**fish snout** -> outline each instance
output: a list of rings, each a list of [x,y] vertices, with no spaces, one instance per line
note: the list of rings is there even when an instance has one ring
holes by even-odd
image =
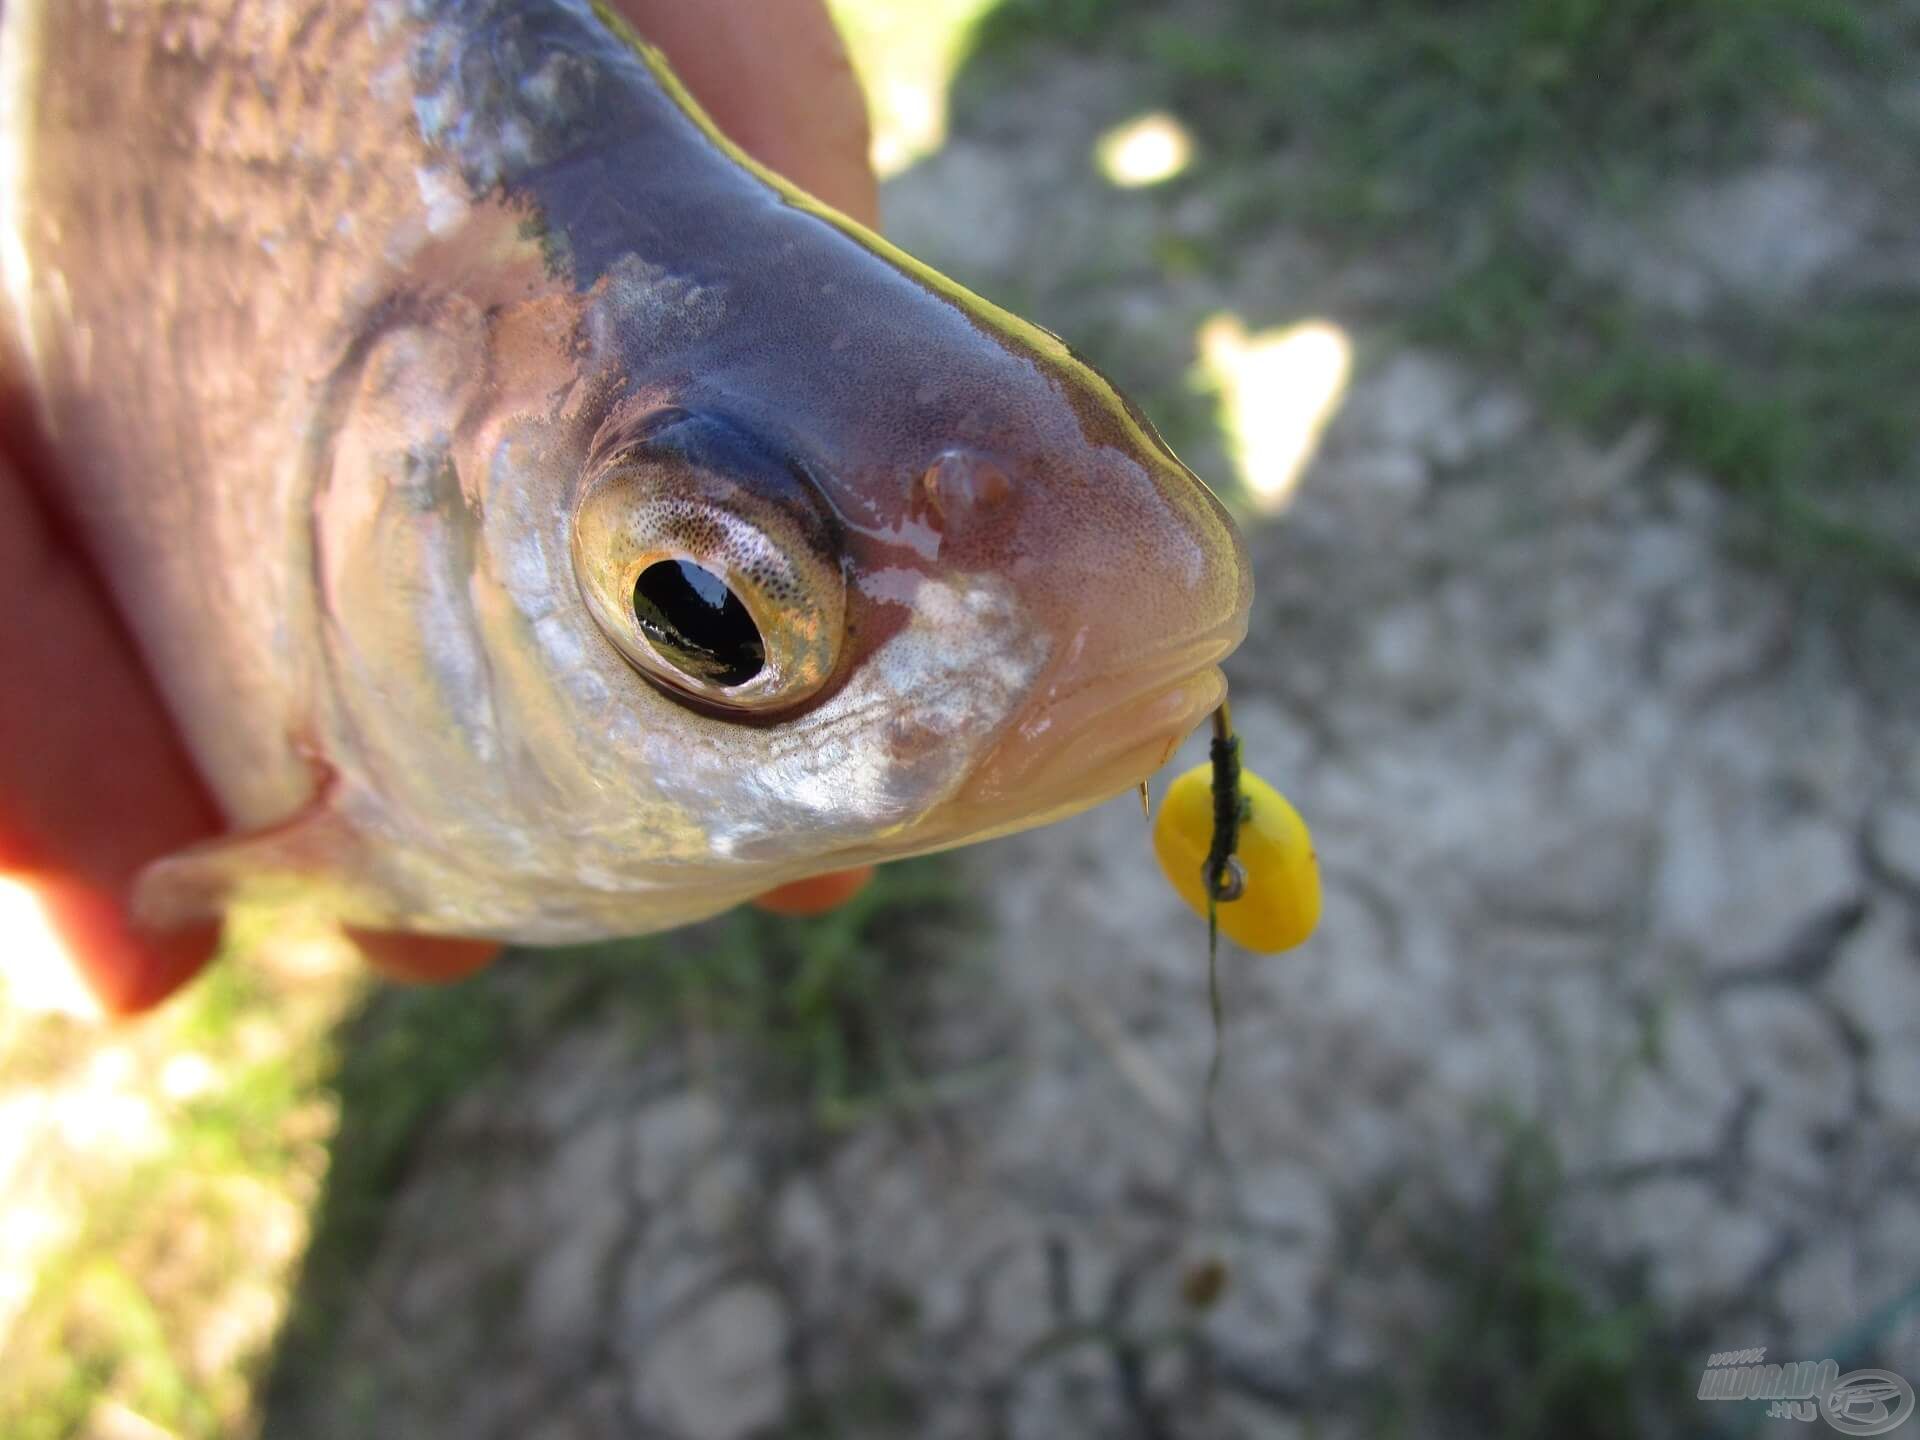
[[[1110,455],[1073,484],[1038,486],[1020,496],[1021,559],[1014,574],[1029,615],[1048,632],[1049,658],[1014,723],[978,767],[968,788],[977,801],[1061,814],[1134,786],[1164,764],[1177,746],[1225,697],[1225,680],[1218,667],[1245,637],[1252,594],[1251,566],[1245,542],[1229,513],[1201,480],[1168,454],[1147,457]],[[968,497],[960,513],[974,517],[982,509],[976,491],[996,496],[985,507],[995,514],[1011,502],[974,466],[955,473],[944,456],[935,489]]]

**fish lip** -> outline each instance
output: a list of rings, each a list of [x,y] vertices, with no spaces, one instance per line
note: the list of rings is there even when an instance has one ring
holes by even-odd
[[[1218,637],[1208,637],[1165,650],[1120,672],[1091,677],[1016,722],[975,767],[961,788],[965,806],[1036,817],[1015,822],[1022,826],[1088,806],[1138,785],[1166,764],[1181,742],[1223,701],[1227,680],[1216,662],[1234,647]]]

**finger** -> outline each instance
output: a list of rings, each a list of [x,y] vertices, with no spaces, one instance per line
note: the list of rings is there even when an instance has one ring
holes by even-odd
[[[412,984],[444,984],[462,980],[485,968],[497,957],[502,947],[493,943],[441,937],[364,930],[348,927],[347,934],[368,961],[390,979]]]
[[[213,926],[156,937],[133,930],[124,907],[134,874],[150,859],[217,833],[221,822],[105,593],[76,544],[39,499],[48,461],[29,440],[32,433],[18,396],[0,392],[0,573],[8,577],[0,631],[0,874],[31,896],[44,923],[45,964],[70,966],[104,1010],[124,1015],[156,1004],[204,965],[217,939]]]
[[[618,0],[619,7],[643,37],[663,51],[685,84],[725,134],[763,164],[866,225],[878,225],[877,189],[870,162],[870,132],[864,97],[843,44],[822,0]]]
[[[822,874],[788,884],[762,894],[753,901],[756,906],[776,915],[802,917],[820,914],[837,907],[854,897],[870,883],[875,873],[873,865]]]

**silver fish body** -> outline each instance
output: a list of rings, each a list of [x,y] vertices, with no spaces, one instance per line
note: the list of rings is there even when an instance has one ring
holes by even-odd
[[[1251,592],[1244,547],[1223,509],[1110,386],[1054,337],[979,300],[744,159],[692,107],[660,60],[583,0],[8,0],[0,16],[0,229],[8,318],[78,522],[235,834],[150,868],[140,898],[162,924],[254,897],[302,896],[357,924],[548,943],[662,929],[810,873],[962,843],[1062,815],[1137,784],[1221,695],[1217,663],[1242,636]]]

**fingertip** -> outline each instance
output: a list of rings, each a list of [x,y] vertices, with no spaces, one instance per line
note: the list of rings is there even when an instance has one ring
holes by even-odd
[[[151,860],[217,832],[221,823],[129,638],[57,503],[62,481],[51,451],[0,355],[0,569],[9,584],[0,619],[0,820],[0,940],[10,972],[26,977],[21,988],[46,994],[83,992],[101,1013],[125,1017],[153,1008],[204,967],[219,942],[216,925],[156,932],[134,925],[126,905],[133,877]]]
[[[206,966],[219,944],[219,926],[205,923],[156,935],[135,927],[118,898],[85,881],[68,876],[34,875],[8,877],[9,887],[20,904],[8,907],[9,923],[0,941],[8,946],[10,963],[24,973],[38,974],[48,990],[80,990],[106,1016],[119,1018],[137,1015],[158,1006]]]
[[[834,909],[852,899],[872,881],[876,869],[869,865],[817,875],[776,888],[755,898],[752,904],[772,914],[790,917],[807,917],[821,914]]]
[[[819,0],[617,0],[620,9],[643,37],[658,48],[720,130],[754,158],[823,201],[870,228],[878,225],[878,190],[871,162],[871,132],[865,97],[845,45],[825,3]]]
[[[468,978],[493,963],[503,947],[495,943],[447,937],[416,935],[347,927],[346,933],[368,961],[387,978],[404,983],[426,985],[454,983]]]

